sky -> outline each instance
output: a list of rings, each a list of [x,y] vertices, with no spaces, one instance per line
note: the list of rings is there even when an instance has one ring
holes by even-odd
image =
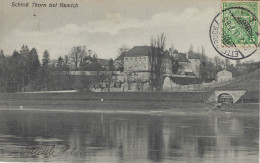
[[[211,45],[209,37],[209,31],[210,25],[213,19],[221,10],[220,0],[122,0],[26,0],[14,1],[6,0],[0,0],[0,47],[6,55],[11,55],[14,50],[20,50],[23,44],[31,48],[36,48],[40,59],[45,49],[49,51],[52,60],[62,56],[68,55],[73,46],[85,46],[95,52],[99,58],[116,58],[118,55],[118,50],[122,45],[126,45],[130,48],[135,46],[150,45],[150,41],[151,37],[163,33],[166,35],[166,50],[172,46],[180,52],[186,53],[192,44],[194,52],[201,51],[201,46],[204,46],[206,53],[209,57],[220,56]],[[45,3],[49,6],[49,3],[77,3],[79,8],[63,8],[57,7],[55,8],[11,7],[12,2],[30,2]],[[246,60],[260,60],[259,53],[251,56]]]

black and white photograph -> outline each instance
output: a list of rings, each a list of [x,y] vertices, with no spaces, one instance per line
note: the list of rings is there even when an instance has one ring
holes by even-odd
[[[79,162],[94,163],[259,163],[260,51],[260,0],[255,0],[0,0],[0,163],[21,162],[75,163]]]

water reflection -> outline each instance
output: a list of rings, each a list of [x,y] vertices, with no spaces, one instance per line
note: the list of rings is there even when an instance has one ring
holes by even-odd
[[[217,162],[258,162],[259,128],[259,121],[257,117],[218,115],[201,115],[187,116],[183,115],[173,116],[126,114],[78,113],[38,112],[20,111],[0,111],[0,161],[46,161],[53,162],[58,161],[115,162]],[[28,146],[29,144],[38,145],[42,145],[47,148],[55,145],[55,154],[50,156],[27,154],[21,155],[21,148]]]

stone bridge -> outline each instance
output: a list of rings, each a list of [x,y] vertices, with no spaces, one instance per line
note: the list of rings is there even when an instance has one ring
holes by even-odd
[[[241,97],[242,96],[244,95],[246,91],[245,90],[241,90],[235,91],[235,90],[233,91],[214,91],[210,96],[207,101],[208,102],[220,102],[220,101],[224,99],[222,98],[226,98],[226,99],[231,101],[231,103],[236,103]]]

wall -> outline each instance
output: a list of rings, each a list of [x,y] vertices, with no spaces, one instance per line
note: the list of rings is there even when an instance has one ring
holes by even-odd
[[[196,91],[207,90],[214,89],[212,88],[223,86],[232,83],[232,80],[225,81],[220,83],[220,82],[213,81],[209,83],[199,83],[183,85],[181,85],[177,84],[171,81],[169,77],[165,77],[165,79],[163,85],[163,91],[171,92],[176,91]]]
[[[101,75],[101,74],[110,75],[112,74],[112,71],[67,71],[69,72],[64,71],[63,73],[65,74],[67,73],[68,75],[77,76],[94,76],[98,74]],[[113,74],[117,74],[118,75],[122,73],[119,71],[113,71]]]
[[[174,83],[169,77],[165,77],[165,79],[163,85],[163,91],[169,92],[180,91],[197,91],[201,90],[202,87],[203,89],[203,84],[195,84],[181,85]]]
[[[129,78],[125,81],[136,82],[144,82],[149,81],[150,77],[150,72],[134,72],[130,74],[126,77]]]

